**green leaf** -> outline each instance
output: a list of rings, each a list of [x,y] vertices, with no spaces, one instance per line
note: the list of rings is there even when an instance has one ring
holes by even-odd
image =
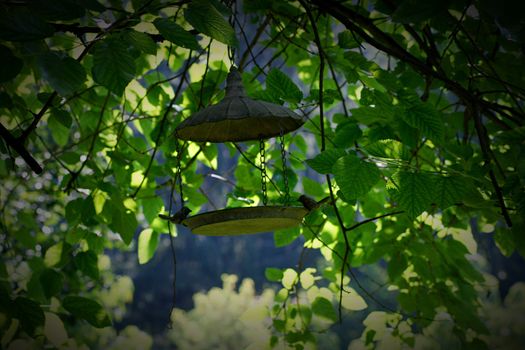
[[[283,272],[283,276],[281,282],[284,288],[290,290],[294,285],[297,281],[298,277],[298,275],[296,271],[290,268],[288,268]]]
[[[144,229],[140,234],[138,238],[138,256],[139,264],[144,264],[148,262],[153,256],[157,248],[159,240],[159,234],[151,229]]]
[[[153,40],[148,34],[131,29],[124,31],[122,35],[125,41],[126,41],[131,45],[138,50],[147,54],[154,55],[157,53],[157,45]]]
[[[51,116],[52,116],[61,124],[67,128],[70,128],[72,124],[72,118],[70,114],[64,110],[55,108],[51,109]]]
[[[282,247],[291,244],[296,238],[300,236],[300,229],[298,228],[288,228],[290,229],[286,229],[276,230],[274,233],[274,243],[276,247]]]
[[[10,49],[4,45],[0,45],[0,83],[5,82],[11,80],[17,76],[20,72],[23,66],[23,60],[14,55]]]
[[[418,103],[405,109],[404,113],[402,113],[402,119],[409,125],[414,128],[421,130],[424,135],[435,141],[440,142],[444,136],[444,126],[442,118],[439,112],[432,106],[428,103]]]
[[[281,269],[275,268],[266,268],[265,271],[265,276],[268,281],[276,282],[280,282],[282,280],[283,276],[283,272]]]
[[[353,122],[347,122],[337,126],[334,140],[334,144],[338,147],[345,148],[352,147],[355,141],[360,138],[362,134],[361,130],[357,124]]]
[[[515,249],[515,245],[512,233],[508,229],[497,227],[494,234],[494,241],[496,245],[502,254],[506,257],[510,257],[514,253]]]
[[[66,296],[63,301],[62,304],[65,309],[76,317],[80,318],[85,320],[93,326],[97,328],[101,328],[109,326],[112,324],[108,314],[105,310],[100,304],[93,300],[86,298],[78,296]]]
[[[347,30],[344,31],[340,32],[338,35],[338,46],[345,49],[350,49],[357,48],[360,44],[355,40],[354,36],[351,31]]]
[[[45,317],[44,313],[40,307],[38,303],[30,299],[22,297],[18,297],[13,301],[12,308],[13,316],[18,319],[21,323],[23,329],[27,331],[29,334],[33,334],[37,326],[43,326],[45,321]]]
[[[368,193],[375,184],[379,181],[381,173],[375,164],[364,161],[354,155],[348,155],[338,159],[333,166],[333,172],[337,183],[341,191],[346,199],[355,199]]]
[[[388,267],[387,270],[390,280],[395,281],[398,279],[408,266],[408,264],[407,260],[403,254],[403,252],[397,252],[391,259],[388,263]]]
[[[389,122],[389,119],[393,116],[392,112],[384,108],[372,107],[365,106],[365,107],[356,108],[351,110],[352,117],[359,122],[366,125],[370,125],[374,123],[379,123],[383,124]]]
[[[153,198],[146,198],[142,199],[142,205],[143,213],[145,217],[150,224],[157,218],[159,213],[161,213],[163,206],[164,208],[164,203],[162,199],[163,198],[155,197]]]
[[[312,311],[314,314],[332,321],[334,322],[337,321],[337,315],[331,302],[327,299],[323,297],[316,297],[312,304]]]
[[[61,260],[63,252],[63,248],[64,246],[62,240],[61,242],[57,243],[46,250],[44,258],[44,262],[47,267],[51,267],[57,265]]]
[[[290,79],[288,75],[277,69],[271,69],[266,78],[266,86],[269,93],[273,96],[282,100],[294,103],[298,103],[302,100],[303,96],[302,92],[294,82]]]
[[[317,181],[311,179],[307,177],[302,177],[302,185],[305,192],[305,194],[307,194],[314,197],[322,197],[326,195],[325,188]]]
[[[167,40],[177,45],[188,49],[197,50],[201,48],[195,36],[182,28],[182,27],[171,20],[161,18],[157,18],[154,22],[155,26],[161,35]]]
[[[388,140],[381,140],[377,141],[365,146],[366,151],[371,155],[377,157],[383,158],[398,159],[408,159],[410,153],[402,143],[396,140],[386,139]]]
[[[335,162],[346,154],[345,150],[337,149],[329,149],[322,152],[317,155],[312,159],[306,160],[306,163],[314,170],[321,174],[327,174],[332,173],[332,169]]]
[[[440,208],[443,209],[455,204],[460,200],[465,192],[466,185],[462,178],[455,176],[435,176],[434,181],[435,191],[434,189],[435,197],[435,201]]]
[[[62,290],[64,277],[61,273],[53,269],[46,268],[48,269],[43,270],[40,276],[40,282],[42,286],[45,296],[49,298],[58,294]]]
[[[129,52],[125,42],[114,37],[108,37],[97,44],[95,48],[92,72],[94,81],[106,87],[120,97],[124,91],[129,82],[134,79],[135,71],[135,64],[134,59]]]
[[[38,64],[42,73],[43,77],[51,86],[55,90],[61,95],[69,95],[75,92],[83,83],[86,79],[86,73],[82,65],[77,61],[71,57],[67,56],[61,56],[56,52],[51,52],[40,56],[38,60]]]
[[[112,221],[109,227],[116,232],[119,233],[125,244],[129,245],[133,239],[138,223],[134,214],[130,212],[121,206],[113,204],[112,209]]]
[[[6,11],[0,8],[0,39],[7,41],[32,41],[46,38],[52,36],[54,32],[54,28],[40,17],[23,8],[9,11]]]
[[[86,230],[81,228],[75,227],[67,232],[65,238],[66,242],[69,244],[73,245],[79,242],[89,234],[91,233]]]
[[[417,173],[402,171],[399,175],[399,204],[411,218],[415,218],[424,211],[429,208],[433,201],[434,197],[434,190],[432,178],[427,174],[421,173]]]
[[[74,260],[76,265],[81,272],[95,280],[99,278],[98,260],[98,256],[92,251],[83,251],[85,252],[80,252],[76,255]]]
[[[63,125],[68,122],[66,118],[64,118],[64,114],[59,112],[54,112],[57,110],[52,110],[50,116],[47,121],[49,129],[53,138],[58,145],[62,146],[62,147],[66,145],[69,139],[69,135],[70,131],[69,127]],[[64,112],[67,116],[71,119],[68,114]]]
[[[45,312],[45,318],[44,335],[54,347],[54,348],[59,349],[68,341],[68,335],[63,322],[60,318],[56,313],[49,312]]]
[[[302,288],[305,290],[309,289],[311,287],[315,284],[316,277],[315,276],[316,269],[314,268],[306,268],[300,273],[300,277],[299,277]]]
[[[231,46],[238,46],[238,42],[234,30],[228,22],[224,18],[220,11],[215,8],[212,3],[206,0],[193,0],[188,6],[184,14],[186,20],[198,31],[209,36],[214,39]]]

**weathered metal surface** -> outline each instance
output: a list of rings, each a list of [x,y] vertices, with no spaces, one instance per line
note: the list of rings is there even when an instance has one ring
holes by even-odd
[[[280,229],[290,228],[300,225],[304,217],[309,212],[303,207],[277,206],[266,206],[262,207],[251,207],[231,208],[203,213],[187,218],[181,223],[191,229],[193,233],[202,235],[217,236],[248,234],[267,232],[271,232]]]
[[[280,135],[281,131],[285,134],[297,129],[304,123],[305,119],[289,109],[279,105],[263,101],[254,100],[246,96],[240,74],[233,66],[228,75],[226,89],[226,97],[220,102],[206,108],[192,115],[176,127],[176,134],[179,139],[200,142],[233,142],[266,139]]]

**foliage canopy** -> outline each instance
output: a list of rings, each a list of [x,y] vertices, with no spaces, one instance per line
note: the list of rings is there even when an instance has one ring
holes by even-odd
[[[477,348],[490,342],[489,330],[481,317],[482,295],[488,280],[471,258],[477,250],[471,227],[490,232],[502,254],[525,253],[525,161],[525,131],[523,55],[525,36],[521,2],[383,0],[354,2],[330,0],[242,1],[233,6],[226,1],[110,0],[46,0],[38,1],[6,1],[0,4],[0,143],[2,258],[0,266],[0,302],[2,346],[39,345],[72,346],[80,329],[107,326],[119,318],[132,293],[131,279],[111,273],[107,250],[137,248],[140,263],[147,263],[154,254],[161,236],[175,229],[157,216],[180,205],[173,194],[178,160],[182,171],[185,204],[195,213],[210,206],[201,186],[213,174],[230,193],[219,205],[236,206],[262,202],[257,165],[258,142],[238,144],[184,143],[173,138],[174,128],[192,113],[221,99],[229,62],[227,44],[233,49],[249,96],[289,106],[309,119],[302,129],[285,137],[289,162],[288,176],[295,200],[302,192],[318,199],[329,196],[333,203],[311,213],[300,228],[274,233],[275,244],[282,247],[302,238],[305,250],[319,250],[323,259],[319,267],[267,268],[267,279],[282,284],[267,312],[273,322],[268,347],[283,342],[297,349],[317,343],[319,330],[337,322],[341,315],[371,307],[380,308],[367,316],[361,346],[370,348],[392,339],[413,347],[419,335],[445,321],[460,344]],[[397,304],[390,308],[362,287],[351,269],[386,262],[385,284]],[[284,184],[278,144],[269,140],[268,160],[269,202],[281,203]],[[224,165],[225,156],[235,163],[231,170]],[[136,328],[128,333],[143,336]]]

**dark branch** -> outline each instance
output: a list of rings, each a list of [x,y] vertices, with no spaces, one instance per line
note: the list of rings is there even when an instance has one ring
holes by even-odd
[[[0,123],[0,134],[5,141],[6,141],[7,145],[14,149],[24,160],[32,170],[34,172],[37,174],[41,174],[43,170],[41,166],[38,163],[26,149],[23,144],[20,140],[12,136],[10,132]]]

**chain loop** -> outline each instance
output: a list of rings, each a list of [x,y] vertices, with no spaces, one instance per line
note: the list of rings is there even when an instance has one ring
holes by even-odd
[[[286,154],[283,129],[281,129],[279,138],[280,142],[281,157],[284,185],[285,189],[284,190],[285,195],[284,200],[284,205],[286,206],[289,204],[290,200],[290,193],[289,189],[288,172],[286,158]]]
[[[176,159],[176,170],[175,183],[178,180],[180,198],[181,204],[181,209],[184,205],[184,197],[183,193],[182,176],[181,166],[182,152],[180,144],[178,139],[176,139],[176,150],[177,154]]]
[[[237,14],[236,1],[232,0],[226,5],[231,8],[231,14],[228,21],[231,26],[234,30],[235,32],[235,18]],[[228,50],[227,50],[229,61],[230,59],[230,64],[235,67],[235,58],[236,52],[235,47],[228,45]]]
[[[267,204],[267,185],[266,178],[267,180],[266,166],[266,162],[265,145],[264,141],[261,137],[260,142],[260,161],[261,179],[262,197],[263,205],[266,206]]]

